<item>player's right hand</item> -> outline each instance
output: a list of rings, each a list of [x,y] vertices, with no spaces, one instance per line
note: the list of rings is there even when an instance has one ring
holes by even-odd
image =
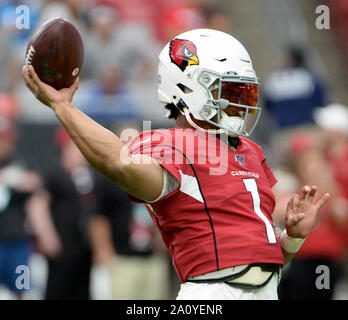
[[[77,78],[73,84],[68,88],[57,90],[51,86],[41,81],[35,71],[32,65],[27,66],[23,66],[22,70],[22,74],[27,87],[29,88],[39,101],[48,106],[54,109],[54,106],[66,102],[71,102],[76,91],[77,91],[78,87],[79,78]]]

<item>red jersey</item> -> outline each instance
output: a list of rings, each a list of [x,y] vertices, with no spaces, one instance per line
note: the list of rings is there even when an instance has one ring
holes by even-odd
[[[241,136],[237,149],[233,149],[216,136],[191,129],[176,128],[174,129],[148,131],[142,133],[132,141],[129,149],[132,154],[146,154],[155,159],[179,181],[180,187],[152,204],[145,204],[151,216],[161,233],[163,240],[171,255],[174,266],[181,282],[185,282],[189,277],[200,275],[234,266],[255,263],[268,263],[283,264],[283,257],[279,241],[275,235],[273,228],[272,215],[275,204],[275,198],[271,189],[276,181],[265,159],[261,147]]]

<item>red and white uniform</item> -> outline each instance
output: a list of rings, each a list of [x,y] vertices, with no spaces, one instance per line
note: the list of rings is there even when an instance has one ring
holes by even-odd
[[[283,264],[283,257],[279,241],[275,236],[272,226],[272,215],[275,204],[275,199],[271,189],[276,181],[266,161],[261,148],[247,138],[241,137],[236,151],[215,136],[191,129],[176,128],[174,129],[148,131],[142,133],[133,140],[129,148],[131,154],[146,154],[155,159],[179,181],[179,188],[156,201],[146,206],[154,222],[160,230],[163,240],[171,255],[174,267],[182,283],[191,277],[235,266],[256,263],[266,263]]]

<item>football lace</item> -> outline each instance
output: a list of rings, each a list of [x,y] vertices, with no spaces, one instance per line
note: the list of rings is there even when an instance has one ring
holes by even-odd
[[[25,60],[25,64],[27,68],[27,72],[28,70],[28,66],[31,65],[33,56],[35,54],[35,50],[33,46],[30,46],[27,52],[26,58]]]

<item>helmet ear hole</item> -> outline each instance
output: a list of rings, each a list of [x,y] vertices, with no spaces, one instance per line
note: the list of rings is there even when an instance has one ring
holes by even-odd
[[[178,83],[177,86],[184,94],[188,94],[193,92],[193,90],[192,90],[186,86],[181,83]]]

